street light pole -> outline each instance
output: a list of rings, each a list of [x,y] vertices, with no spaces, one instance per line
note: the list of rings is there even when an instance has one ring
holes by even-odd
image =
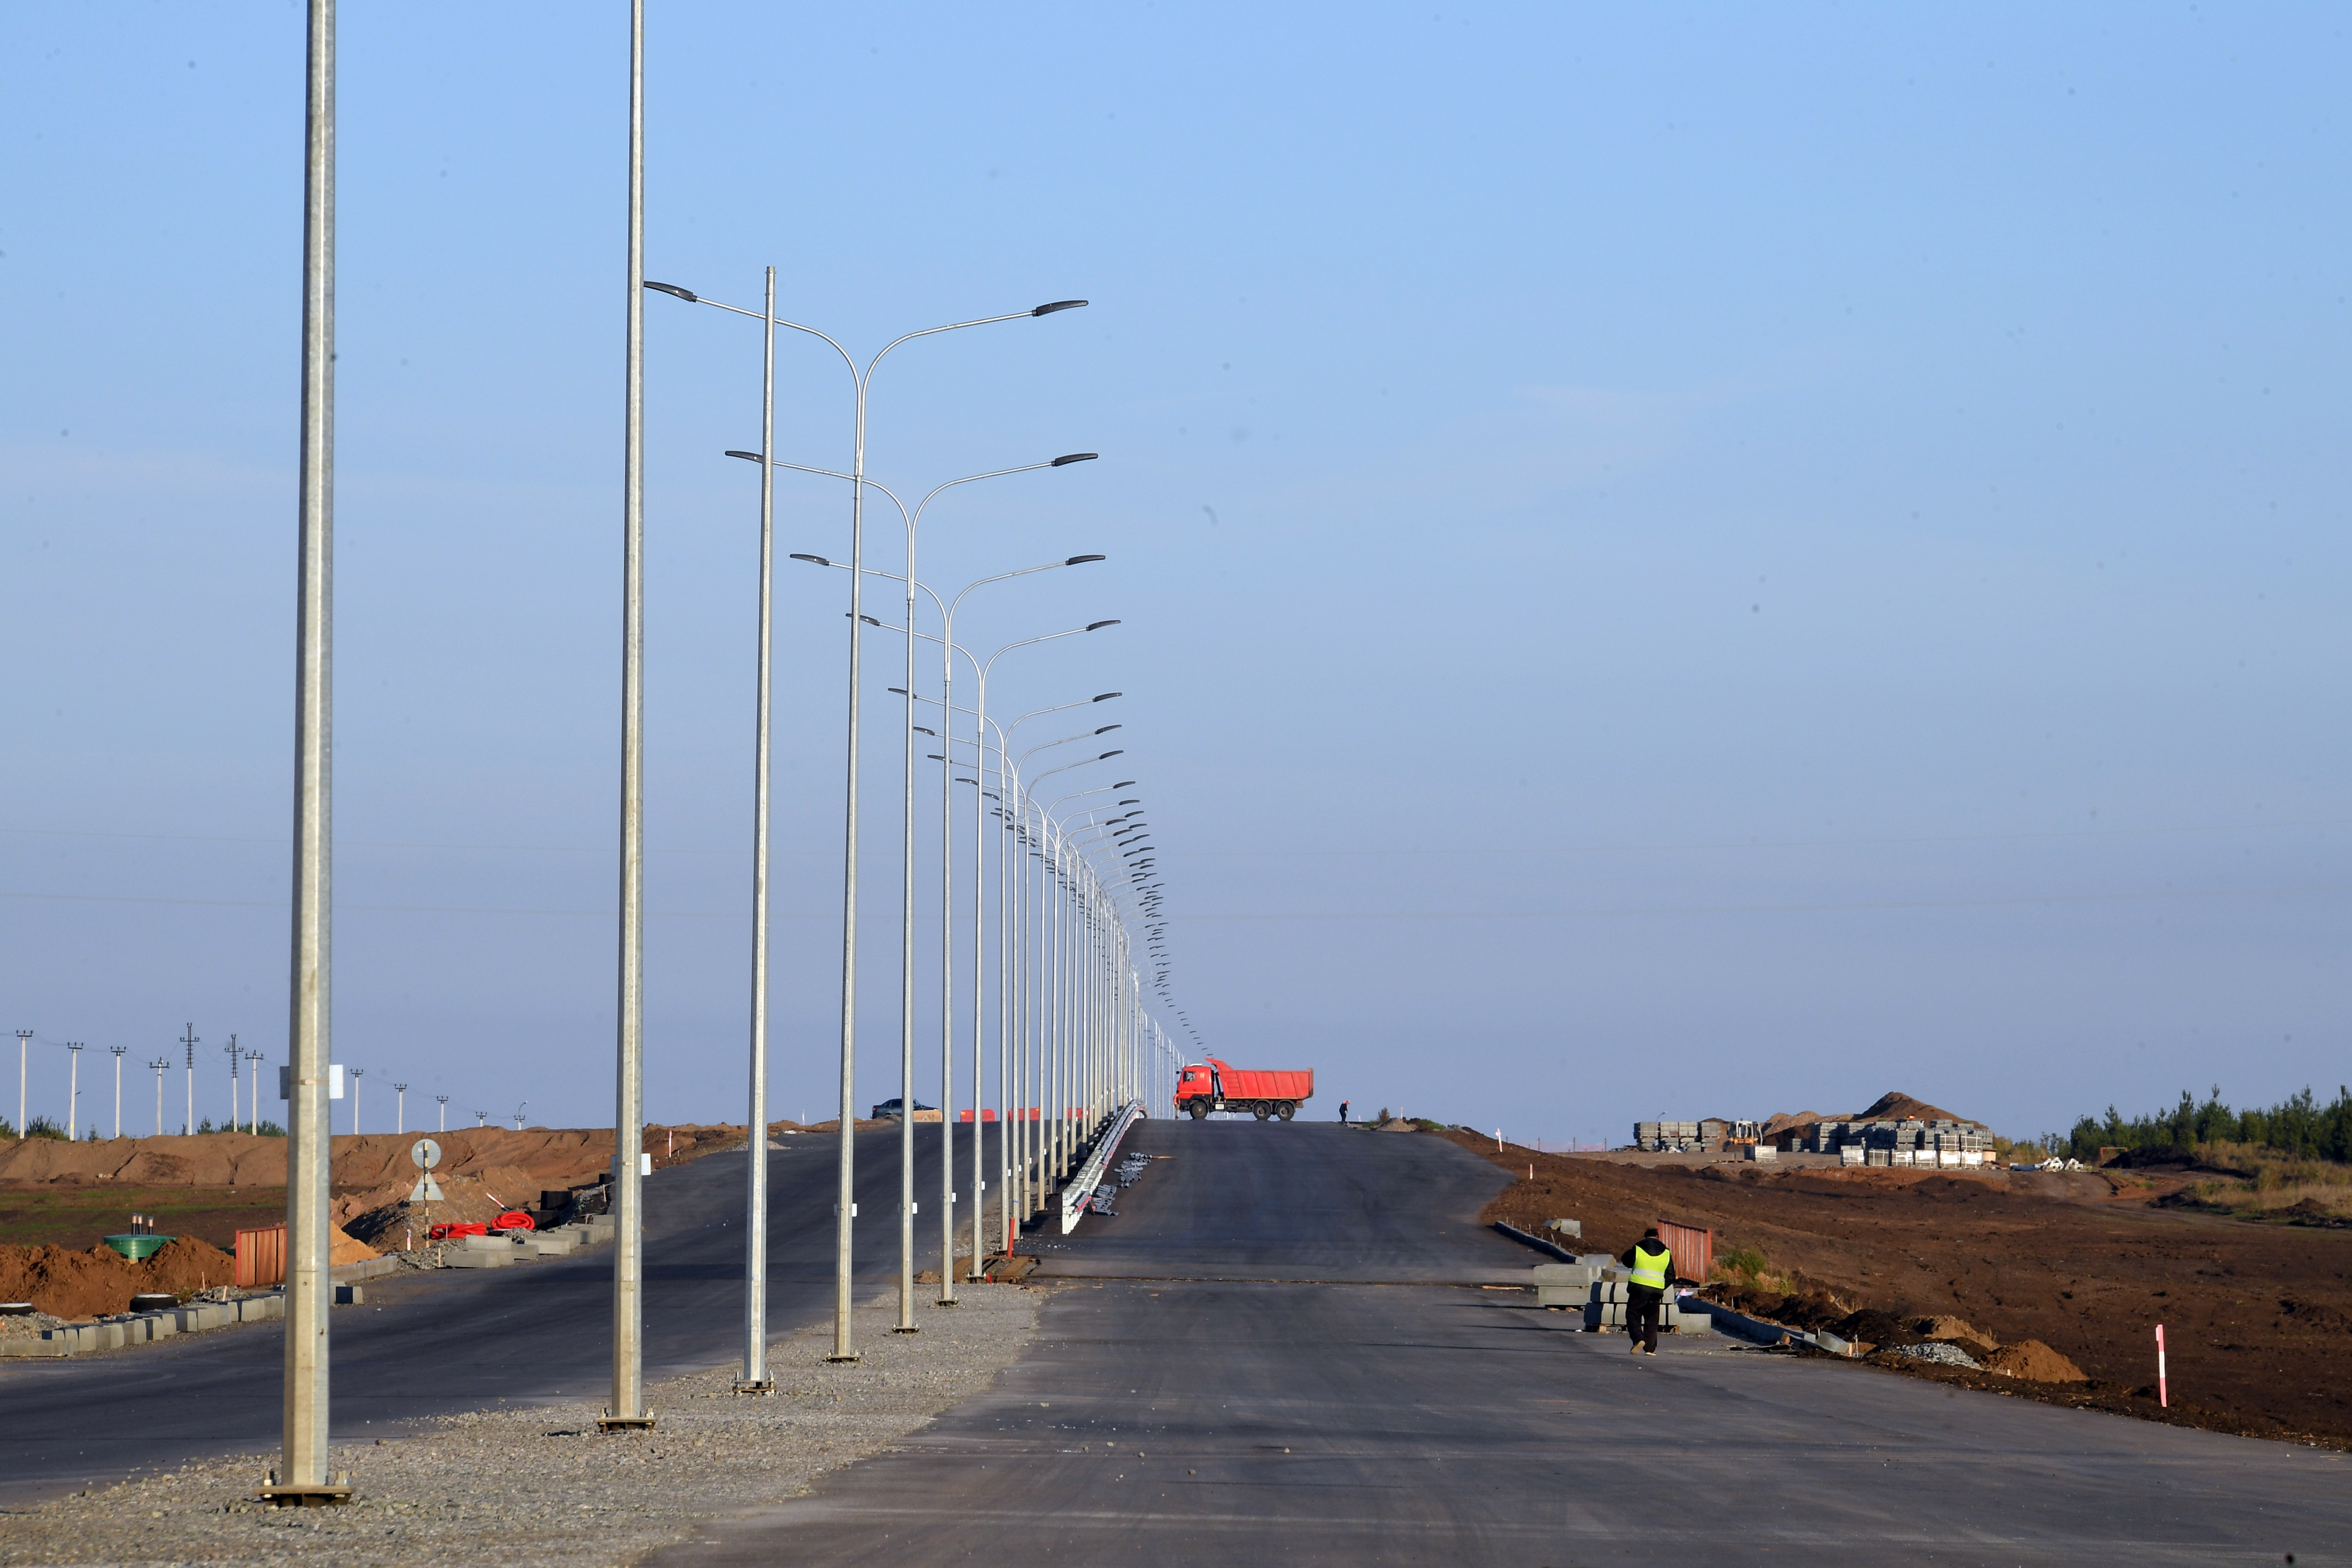
[[[85,1047],[82,1042],[69,1042],[67,1047],[70,1054],[69,1095],[69,1108],[66,1124],[68,1142],[79,1141],[78,1115],[79,1090],[78,1086],[79,1056]]]
[[[749,1081],[745,1329],[744,1371],[736,1386],[739,1392],[770,1393],[775,1388],[766,1363],[765,1290],[768,1240],[767,994],[769,955],[769,833],[771,752],[773,466],[763,460],[760,465],[760,516],[753,849],[752,971]],[[772,452],[774,429],[775,268],[765,268],[761,448],[763,457]]]
[[[107,1047],[115,1059],[114,1110],[113,1137],[119,1140],[121,1136],[121,1086],[123,1059],[129,1048],[124,1046],[117,1045]]]
[[[331,778],[335,54],[335,0],[310,0],[308,16],[301,376],[297,706],[291,961],[282,1456],[268,1497],[289,1502],[348,1500],[329,1474],[330,1194],[331,932]]]
[[[630,0],[624,473],[624,593],[619,931],[614,1160],[611,1205],[614,1214],[612,1399],[599,1426],[604,1430],[650,1427],[653,1418],[644,1410],[642,1358],[643,1248],[641,1162],[643,1100],[643,396],[644,0]]]

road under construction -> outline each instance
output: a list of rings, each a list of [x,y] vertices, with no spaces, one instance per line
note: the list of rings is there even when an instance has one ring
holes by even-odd
[[[1821,1359],[1768,1352],[1727,1333],[1674,1334],[1654,1361],[1539,1305],[1523,1287],[1538,1255],[1477,1220],[1508,1174],[1449,1140],[1311,1124],[1158,1119],[1133,1127],[1122,1153],[1150,1166],[1108,1214],[1031,1238],[1041,1314],[1036,1338],[994,1384],[881,1453],[827,1473],[805,1494],[704,1522],[658,1561],[943,1562],[987,1542],[1045,1557],[1146,1552],[1154,1563],[1572,1563],[1674,1550],[1747,1561],[1895,1550],[1956,1563],[2337,1561],[2352,1529],[2352,1459],[2328,1449],[2225,1436],[1958,1389]],[[606,1370],[610,1258],[593,1252],[522,1269],[403,1279],[336,1319],[335,1440],[396,1432],[418,1416],[594,1394]],[[13,1507],[192,1458],[271,1447],[278,1425],[279,1327],[268,1323],[112,1355],[0,1364],[0,1501]],[[721,1366],[737,1353],[742,1248],[740,1152],[665,1170],[648,1183],[648,1375]],[[779,1337],[824,1318],[831,1293],[830,1162],[814,1148],[772,1152],[772,1323]],[[872,1213],[887,1213],[897,1174],[878,1145],[866,1161]],[[876,1245],[860,1288],[885,1288],[896,1260]]]

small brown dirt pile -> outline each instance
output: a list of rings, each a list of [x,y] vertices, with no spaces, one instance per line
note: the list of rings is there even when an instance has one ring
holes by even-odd
[[[194,1237],[177,1237],[140,1265],[131,1263],[103,1245],[85,1252],[53,1247],[0,1247],[0,1300],[30,1301],[37,1310],[74,1321],[126,1311],[134,1294],[156,1291],[182,1295],[234,1281],[234,1259],[228,1255]]]
[[[2001,1348],[1982,1360],[1987,1371],[2029,1382],[2047,1384],[2083,1383],[2089,1379],[2071,1360],[2038,1340],[2028,1340]]]
[[[1377,1124],[1374,1130],[1383,1131],[1394,1131],[1410,1132],[1419,1131],[1418,1124],[1408,1119],[1398,1117]]]
[[[1999,1341],[1991,1335],[1978,1330],[1963,1319],[1949,1315],[1937,1315],[1915,1319],[1910,1327],[1929,1341],[1954,1343],[1981,1363],[1999,1347]]]

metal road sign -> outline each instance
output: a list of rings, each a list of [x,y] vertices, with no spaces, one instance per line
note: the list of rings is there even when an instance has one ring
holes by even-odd
[[[442,1151],[436,1141],[431,1138],[419,1138],[412,1147],[411,1155],[413,1163],[422,1170],[429,1172],[439,1164],[442,1157]]]
[[[428,1173],[420,1176],[412,1190],[407,1201],[412,1204],[438,1202],[443,1200],[444,1194],[432,1175]]]

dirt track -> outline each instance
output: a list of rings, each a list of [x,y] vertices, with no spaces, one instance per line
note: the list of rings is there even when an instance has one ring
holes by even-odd
[[[1955,1314],[2006,1342],[2039,1339],[2068,1356],[2095,1380],[2090,1389],[2047,1395],[2254,1436],[2312,1437],[2352,1447],[2352,1232],[2265,1225],[2150,1207],[2179,1180],[2032,1173],[1978,1176],[1893,1171],[1770,1171],[1750,1165],[1666,1170],[1541,1153],[1460,1132],[1443,1134],[1520,1175],[1481,1215],[1533,1229],[1557,1215],[1583,1221],[1582,1249],[1620,1252],[1658,1218],[1713,1228],[1718,1259],[1736,1247],[1761,1251],[1773,1272],[1833,1295],[1851,1308],[1878,1308],[1898,1317]],[[2172,1409],[2160,1416],[2155,1398],[2154,1327],[2166,1324]]]

